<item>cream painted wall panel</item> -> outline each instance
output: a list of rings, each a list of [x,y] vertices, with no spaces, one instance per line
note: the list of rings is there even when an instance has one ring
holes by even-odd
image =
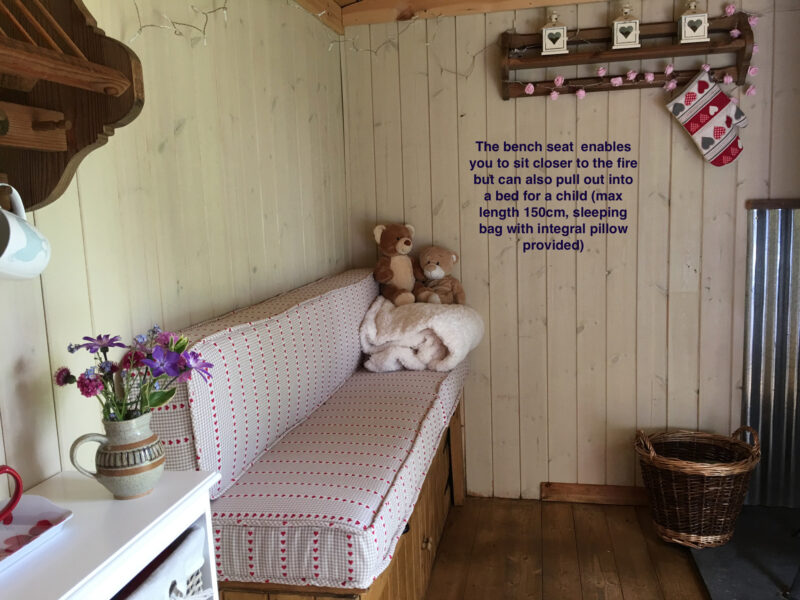
[[[252,1],[231,4],[228,27],[221,15],[210,17],[208,45],[156,29],[147,29],[131,45],[142,59],[147,103],[139,118],[116,134],[107,145],[88,156],[64,197],[34,215],[40,228],[51,240],[55,254],[43,278],[19,283],[0,280],[0,298],[7,309],[0,319],[0,336],[11,350],[2,357],[0,393],[1,459],[19,468],[28,487],[69,466],[68,448],[78,435],[101,429],[97,400],[84,398],[72,387],[52,389],[51,370],[63,364],[78,372],[87,366],[87,354],[68,355],[66,345],[92,333],[132,334],[158,322],[171,329],[248,304],[255,295],[273,295],[316,277],[345,268],[349,251],[343,155],[342,94],[338,52],[329,52],[331,38],[316,18],[285,3]],[[134,4],[93,1],[86,4],[107,33],[129,41],[137,29]],[[139,1],[145,23],[158,21],[162,11],[181,21],[196,18],[188,4],[177,0]],[[305,246],[305,238],[328,240],[325,231],[337,231],[335,246]],[[310,86],[321,79],[316,57],[321,57],[327,84],[314,92]],[[331,122],[323,130],[316,119],[320,107],[325,107]],[[276,143],[284,167],[268,169]],[[312,203],[301,213],[300,190],[306,190]],[[285,124],[274,141],[271,124]],[[91,465],[91,447],[82,458]],[[298,108],[297,94],[308,100]]]
[[[518,347],[517,284],[517,235],[504,232],[501,236],[491,235],[488,240],[489,252],[489,319],[491,323],[490,345],[492,349],[491,376],[493,487],[495,497],[516,498],[520,496],[520,455]],[[515,15],[512,11],[486,14],[486,35],[488,47],[485,53],[487,80],[486,90],[487,140],[500,145],[516,136],[516,103],[505,102],[498,93],[500,86],[500,70],[496,68],[501,56],[499,45],[492,43],[503,32],[513,27]],[[514,155],[505,154],[511,166],[501,169],[497,163],[498,153],[487,153],[495,166],[488,171],[496,178],[513,176],[518,173],[513,164]],[[482,202],[486,208],[509,208],[511,202],[491,200]],[[516,185],[489,186],[492,193],[497,189],[505,193],[516,191]],[[516,220],[489,218],[490,223],[504,227],[508,224],[514,224]]]
[[[577,398],[578,481],[602,485],[606,479],[606,419],[607,405],[606,382],[606,236],[587,238],[584,252],[576,255],[576,281],[577,355],[576,360]],[[609,94],[592,93],[576,104],[577,118],[576,144],[593,143],[608,139]],[[608,20],[608,5],[603,2],[578,6],[578,27],[591,27]],[[590,162],[589,169],[579,169],[582,177],[603,178],[601,184],[580,184],[581,190],[606,192],[607,186],[607,168],[597,168]],[[597,70],[594,65],[578,66],[577,76],[593,76]],[[606,159],[607,153],[586,154],[590,161],[595,158]],[[593,206],[603,209],[607,204],[603,202]]]
[[[0,338],[3,342],[3,351],[0,362],[0,416],[5,454],[5,461],[20,473],[25,489],[61,471],[49,360],[47,353],[47,335],[41,291],[41,279],[37,278],[17,281],[0,280]]]
[[[797,141],[800,136],[800,121],[797,117],[798,97],[798,78],[800,78],[800,50],[797,43],[797,33],[800,29],[800,5],[784,1],[780,6],[781,12],[776,14],[774,28],[774,41],[775,45],[773,73],[771,161],[770,166],[770,197],[796,198],[800,187],[800,171],[797,167]]]
[[[578,473],[577,446],[577,362],[576,265],[576,253],[556,250],[547,250],[547,293],[548,315],[547,349],[548,357],[548,422],[551,433],[558,433],[548,437],[549,445],[550,477],[553,481],[576,482]],[[576,138],[576,96],[564,93],[558,100],[547,102],[547,142],[568,143]],[[558,8],[559,20],[570,29],[577,27],[577,6],[566,6]],[[559,74],[568,79],[576,75],[576,67],[547,69],[546,79],[552,80]],[[570,152],[545,152],[548,159],[571,160],[574,166],[576,153]],[[572,168],[547,169],[547,174],[555,179],[559,176],[569,177],[576,171]],[[569,218],[552,221],[562,225],[574,224],[575,220],[570,214]],[[552,184],[546,190],[554,196],[557,192]],[[562,185],[561,190],[568,191],[576,188]],[[570,234],[564,240],[573,241],[576,235]],[[556,209],[562,206],[549,205]]]
[[[518,280],[518,327],[520,410],[520,457],[521,497],[526,498],[539,498],[540,482],[549,480],[547,374],[548,369],[547,342],[547,279],[546,254],[542,252],[522,254],[519,244],[517,248]],[[525,141],[544,140],[546,136],[546,96],[515,100],[517,116],[516,139]],[[517,10],[516,20],[518,31],[531,31],[542,24],[546,17],[544,9]],[[546,72],[542,69],[517,72],[517,79],[537,81],[544,79]],[[545,169],[529,169],[530,174],[545,176]]]
[[[375,162],[376,201],[379,221],[393,223],[404,222],[403,168],[402,147],[398,37],[398,23],[393,23],[370,26],[370,39],[372,79],[374,140]]]
[[[430,135],[430,168],[432,215],[432,235],[435,243],[461,253],[459,223],[459,157],[453,150],[458,144],[458,136],[456,64],[455,17],[426,20],[427,30],[428,89],[428,112]],[[461,266],[459,262],[454,271],[454,275],[460,278]]]
[[[465,428],[467,477],[471,492],[489,497],[493,492],[491,403],[491,323],[488,318],[490,304],[489,289],[488,241],[486,236],[478,233],[479,223],[487,221],[477,214],[486,186],[474,185],[474,175],[486,176],[486,169],[469,170],[469,160],[487,159],[487,152],[478,152],[475,141],[486,139],[486,67],[483,55],[487,43],[484,14],[456,19],[456,40],[458,111],[458,136],[461,256],[461,279],[468,292],[469,303],[483,315],[486,325],[484,338],[470,356],[471,370],[464,396],[466,420]]]
[[[92,319],[87,282],[84,239],[77,183],[74,179],[63,197],[46,208],[37,212],[37,225],[50,241],[53,250],[50,264],[42,276],[42,290],[47,321],[47,345],[51,372],[65,365],[74,373],[79,373],[88,367],[87,353],[71,354],[66,350],[69,343],[75,343],[96,330]],[[72,387],[53,386],[56,419],[59,433],[58,440],[62,469],[73,469],[69,459],[69,449],[75,438],[89,431],[102,431],[101,414],[96,400],[84,398]],[[83,445],[77,456],[81,464],[91,466],[96,448],[91,445]]]
[[[348,27],[347,38],[350,42],[342,45],[342,75],[345,115],[345,157],[347,176],[348,207],[351,237],[351,260],[353,264],[363,266],[373,265],[377,256],[372,231],[377,222],[375,181],[376,177],[373,124],[373,108],[370,42],[370,26]]]
[[[402,160],[404,219],[416,227],[415,246],[419,248],[432,243],[431,177],[430,138],[428,114],[428,66],[426,40],[427,36],[427,19],[400,25],[399,36],[399,65],[401,128],[402,142],[401,146]]]
[[[637,257],[636,419],[636,426],[650,432],[665,429],[667,420],[667,356],[668,270],[672,127],[672,117],[662,104],[664,94],[662,90],[642,90],[640,96],[639,157],[640,163],[638,176],[639,190]],[[671,19],[673,8],[672,0],[652,0],[643,3],[641,15],[643,22],[657,22]],[[666,61],[661,60],[642,61],[642,70],[662,73]],[[639,484],[641,475],[637,467],[636,474]],[[657,42],[644,40],[643,45]]]

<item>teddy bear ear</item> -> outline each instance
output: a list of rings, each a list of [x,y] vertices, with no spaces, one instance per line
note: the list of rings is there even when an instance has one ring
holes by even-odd
[[[382,234],[386,227],[385,225],[378,225],[374,228],[373,233],[376,243],[380,244]]]
[[[415,229],[412,225],[408,224],[405,224],[405,226],[410,232],[412,239],[415,235]]]
[[[452,254],[453,264],[455,264],[458,262],[459,258],[457,254],[454,253]]]

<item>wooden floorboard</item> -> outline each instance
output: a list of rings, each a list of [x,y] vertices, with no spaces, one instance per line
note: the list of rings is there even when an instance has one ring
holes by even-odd
[[[613,547],[603,506],[587,504],[574,504],[573,509],[580,570],[583,600],[623,600]]]
[[[665,600],[709,600],[710,597],[698,573],[689,551],[663,541],[657,536],[648,507],[637,507],[637,516],[648,547],[649,554],[654,565]]]
[[[612,506],[482,498],[467,498],[464,506],[451,508],[428,588],[427,600],[624,600],[708,600],[708,595],[687,551],[679,546],[662,542],[655,534],[646,507]]]
[[[655,571],[648,552],[646,542],[639,526],[635,508],[628,506],[605,506],[605,511],[622,589],[625,600],[664,600]]]
[[[581,584],[573,515],[571,504],[555,502],[542,503],[542,536],[543,558],[543,595],[544,599],[557,598],[581,598]]]

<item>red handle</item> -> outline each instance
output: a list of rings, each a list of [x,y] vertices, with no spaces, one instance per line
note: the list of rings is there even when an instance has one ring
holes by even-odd
[[[0,512],[0,525],[8,515],[9,515],[17,505],[22,495],[23,489],[22,480],[19,474],[12,468],[6,465],[0,465],[0,474],[8,474],[15,482],[15,488],[10,501]]]

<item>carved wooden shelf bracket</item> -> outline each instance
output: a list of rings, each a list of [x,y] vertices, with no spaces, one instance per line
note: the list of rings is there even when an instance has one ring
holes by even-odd
[[[712,77],[720,82],[725,75],[729,75],[740,85],[745,83],[752,56],[754,38],[746,14],[741,12],[730,16],[709,19],[709,33],[714,35],[710,42],[681,43],[677,41],[677,22],[644,24],[640,25],[640,39],[672,38],[670,43],[615,50],[610,49],[612,30],[608,27],[568,31],[570,54],[541,56],[542,34],[520,34],[510,31],[501,34],[502,60],[502,95],[504,99],[545,95],[554,90],[568,94],[582,88],[587,92],[610,91],[647,88],[662,86],[667,78],[662,74],[656,74],[652,82],[645,81],[640,77],[633,81],[623,80],[622,85],[612,86],[610,76],[573,78],[559,88],[554,87],[552,80],[532,82],[510,80],[510,71],[628,61],[719,54],[736,54],[736,64],[711,70]],[[696,70],[673,71],[671,78],[679,84],[687,83],[696,74]],[[742,34],[736,39],[730,37],[729,31],[737,27]],[[534,83],[534,94],[528,94],[524,91],[528,83]],[[575,52],[575,47],[582,44],[588,45],[588,50]]]
[[[139,115],[144,101],[141,66],[138,57],[123,43],[105,36],[81,0],[0,0],[0,170],[19,191],[27,210],[43,207],[64,192],[83,157],[93,149],[103,144],[116,128],[125,125]]]

